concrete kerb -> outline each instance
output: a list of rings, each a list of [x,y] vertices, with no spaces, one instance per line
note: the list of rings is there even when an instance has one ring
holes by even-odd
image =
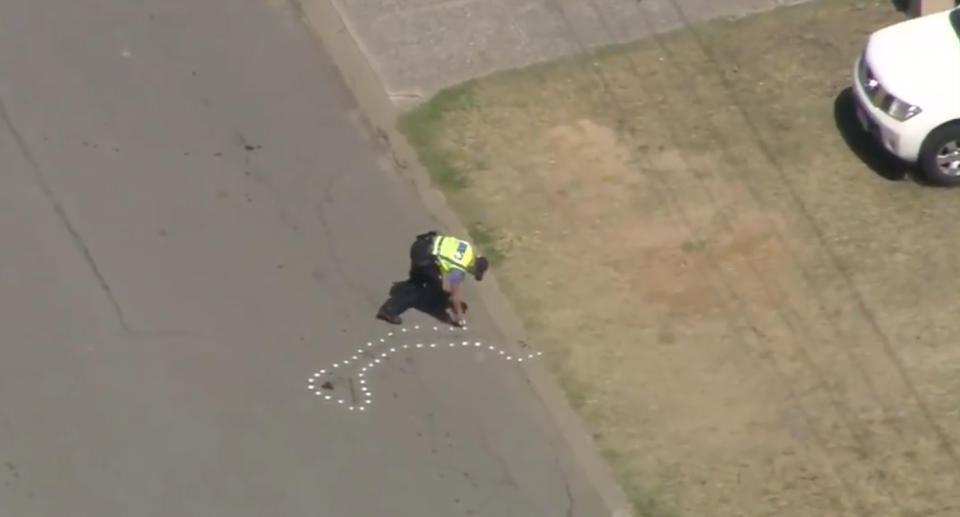
[[[446,203],[443,194],[432,185],[428,173],[418,162],[416,153],[399,131],[396,123],[400,114],[385,90],[381,79],[343,18],[337,0],[289,0],[294,6],[304,22],[320,40],[340,71],[353,93],[369,124],[392,155],[395,166],[404,177],[411,182],[431,215],[447,230],[466,235],[468,231]],[[541,364],[535,362],[524,366],[530,385],[555,421],[571,449],[578,463],[599,493],[612,517],[628,517],[632,514],[631,507],[623,490],[616,480],[609,465],[601,459],[593,441],[557,383]],[[502,333],[510,342],[503,345],[519,348],[527,339],[524,327],[501,290],[494,274],[487,274],[484,282],[477,284],[480,295]]]

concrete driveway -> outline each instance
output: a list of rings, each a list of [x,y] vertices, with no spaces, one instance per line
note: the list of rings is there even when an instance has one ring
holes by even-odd
[[[165,516],[599,516],[600,504],[517,367],[485,347],[501,340],[475,301],[466,333],[435,330],[429,317],[409,315],[407,333],[372,319],[392,280],[403,278],[410,237],[432,225],[412,194],[379,163],[379,152],[357,123],[351,98],[320,49],[284,4],[257,0],[54,0],[6,0],[0,4],[0,257],[0,516]],[[358,352],[370,341],[376,350],[398,349],[366,375],[373,402],[363,411],[350,411],[349,374],[334,379],[334,397],[349,397],[343,406],[307,390],[310,375]],[[465,339],[484,347],[444,348]]]

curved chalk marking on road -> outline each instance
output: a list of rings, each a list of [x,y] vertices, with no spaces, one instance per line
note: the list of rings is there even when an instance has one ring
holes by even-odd
[[[395,353],[403,351],[411,352],[442,349],[478,349],[489,352],[507,361],[521,363],[542,355],[542,352],[534,352],[518,355],[514,355],[493,345],[486,345],[480,341],[452,341],[446,344],[418,342],[414,344],[406,343],[394,345],[386,341],[396,335],[390,331],[385,338],[380,338],[377,343],[367,342],[365,346],[360,348],[350,357],[332,364],[329,368],[320,370],[311,375],[308,381],[308,390],[327,401],[352,411],[365,411],[372,403],[372,392],[369,387],[367,381],[373,370],[378,366],[386,363],[386,359]],[[324,392],[324,386],[329,383],[334,375],[350,369],[351,365],[356,373],[346,377],[358,379],[360,403],[350,405],[346,400]],[[399,330],[401,334],[408,332],[408,328],[404,327]],[[412,330],[419,330],[421,326],[415,325]],[[362,364],[358,372],[355,369],[358,364]],[[438,331],[440,327],[434,326],[433,330]],[[449,327],[451,331],[458,330],[454,327]]]

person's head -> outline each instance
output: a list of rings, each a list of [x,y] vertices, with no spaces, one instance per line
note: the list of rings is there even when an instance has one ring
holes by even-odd
[[[489,262],[487,258],[482,256],[478,256],[475,261],[473,268],[473,272],[474,276],[477,281],[481,281],[485,273],[489,267]]]

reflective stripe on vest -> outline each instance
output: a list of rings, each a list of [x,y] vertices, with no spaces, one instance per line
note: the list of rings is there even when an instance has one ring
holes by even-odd
[[[432,254],[436,257],[438,264],[443,272],[450,272],[453,268],[466,272],[472,264],[474,260],[474,251],[469,242],[458,239],[454,237],[438,236],[434,239]]]

